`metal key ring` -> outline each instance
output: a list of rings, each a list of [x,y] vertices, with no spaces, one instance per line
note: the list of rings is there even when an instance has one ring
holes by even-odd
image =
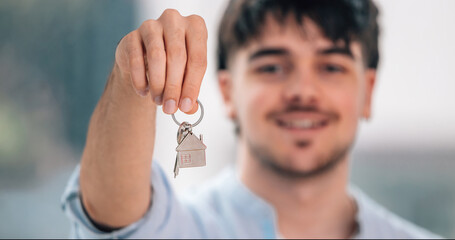
[[[197,103],[199,104],[201,111],[201,115],[197,121],[193,124],[191,124],[191,127],[195,127],[196,126],[201,122],[204,115],[204,110],[203,106],[199,100],[197,98]],[[172,118],[176,124],[180,126],[181,124],[176,118],[174,114],[172,114]]]

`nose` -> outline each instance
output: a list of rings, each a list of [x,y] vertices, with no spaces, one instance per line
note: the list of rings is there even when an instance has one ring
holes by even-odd
[[[283,97],[286,102],[297,102],[303,105],[316,105],[318,102],[320,93],[318,84],[315,75],[310,72],[312,71],[306,71],[302,68],[296,71],[291,75],[286,87],[283,93]]]

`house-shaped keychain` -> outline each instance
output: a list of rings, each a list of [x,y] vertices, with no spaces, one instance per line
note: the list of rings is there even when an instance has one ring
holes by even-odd
[[[188,133],[185,137],[180,144],[176,147],[177,155],[176,169],[176,174],[178,174],[178,168],[199,167],[206,165],[205,150],[207,148],[203,141],[202,134],[199,139],[192,133]]]

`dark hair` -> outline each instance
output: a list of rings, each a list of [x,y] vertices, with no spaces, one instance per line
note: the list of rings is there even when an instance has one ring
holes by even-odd
[[[229,3],[219,26],[217,55],[218,61],[218,70],[223,70],[228,68],[228,63],[229,59],[238,49],[247,45],[251,40],[260,36],[263,27],[266,15],[270,13],[280,24],[284,24],[285,19],[289,15],[293,15],[298,24],[303,25],[303,17],[307,17],[312,20],[319,26],[326,37],[334,42],[342,39],[348,49],[350,41],[358,41],[361,45],[365,66],[376,69],[379,61],[378,44],[379,27],[377,22],[378,10],[374,3],[370,0],[231,0]]]

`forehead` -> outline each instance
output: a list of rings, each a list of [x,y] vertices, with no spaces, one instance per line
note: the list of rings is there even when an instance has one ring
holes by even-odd
[[[326,37],[321,29],[314,21],[307,17],[303,18],[301,23],[297,22],[294,16],[290,15],[282,21],[278,21],[270,14],[268,14],[265,19],[264,23],[258,35],[247,43],[243,50],[250,52],[262,47],[285,47],[290,51],[296,53],[314,53],[321,50],[335,47],[342,48],[346,48],[345,41],[341,40],[334,42],[330,39]],[[351,41],[348,49],[349,49],[355,59],[361,59],[361,45],[356,41]]]

